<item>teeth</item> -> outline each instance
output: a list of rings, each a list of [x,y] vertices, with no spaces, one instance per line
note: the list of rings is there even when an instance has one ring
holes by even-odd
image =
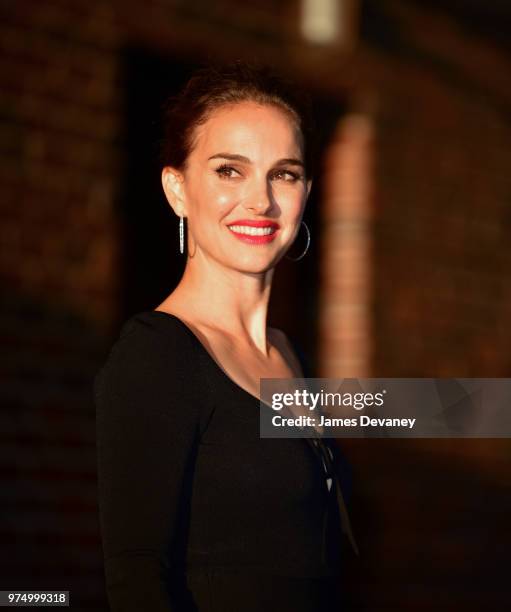
[[[254,236],[258,235],[262,236],[271,234],[275,232],[275,228],[270,226],[271,227],[256,227],[236,225],[228,226],[232,231],[248,235],[254,235]]]

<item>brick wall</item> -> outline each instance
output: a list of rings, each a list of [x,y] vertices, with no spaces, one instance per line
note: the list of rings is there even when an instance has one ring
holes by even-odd
[[[507,54],[439,13],[413,8],[413,3],[369,3],[379,9],[381,29],[369,45],[381,53],[363,63],[370,74],[363,97],[374,127],[370,230],[370,289],[367,306],[372,312],[369,356],[366,335],[358,333],[351,360],[360,363],[359,370],[380,377],[417,377],[510,376],[508,315],[511,311],[507,274],[511,252],[506,236],[511,227],[508,206],[511,183],[507,170],[511,156],[510,87],[502,83],[511,66]],[[501,510],[508,506],[506,488],[511,467],[508,440],[343,440],[343,446],[353,462],[358,490],[354,512],[364,557],[350,568],[348,579],[354,604],[365,609],[480,610],[489,605],[501,606],[510,599],[505,587],[505,553],[511,534]],[[338,376],[354,370],[340,363]],[[359,253],[368,252],[363,244]]]
[[[0,335],[2,343],[1,440],[2,507],[0,576],[2,589],[70,589],[72,609],[106,610],[97,511],[94,410],[91,400],[91,380],[109,345],[106,337],[116,314],[116,226],[114,206],[119,163],[119,99],[115,32],[107,3],[27,2],[3,3],[0,24],[0,75],[1,101],[0,138],[0,273],[2,280]]]
[[[511,339],[511,331],[508,324],[511,302],[507,272],[511,258],[507,235],[511,228],[508,206],[511,180],[506,169],[511,161],[511,124],[503,100],[480,86],[476,79],[447,80],[420,62],[417,66],[403,68],[400,80],[390,86],[380,100],[377,149],[377,218],[374,235],[374,306],[375,352],[373,368],[378,375],[397,376],[510,376],[511,360],[506,349]]]
[[[340,119],[324,163],[325,185],[321,231],[322,249],[320,331],[320,375],[326,377],[358,377],[369,376],[373,349],[372,330],[373,269],[372,250],[373,239],[374,139],[371,117],[353,113]]]
[[[119,153],[119,92],[116,85],[115,27],[109,22],[110,12],[104,3],[23,2],[14,4],[3,16],[1,27],[2,147],[0,272],[7,288],[56,305],[62,304],[92,320],[106,321],[115,315],[115,221],[113,214]]]

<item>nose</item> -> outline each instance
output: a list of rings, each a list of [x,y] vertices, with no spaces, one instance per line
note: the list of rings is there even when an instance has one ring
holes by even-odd
[[[257,214],[265,214],[272,206],[272,194],[270,185],[265,181],[260,181],[253,185],[245,200],[244,205],[245,208]]]

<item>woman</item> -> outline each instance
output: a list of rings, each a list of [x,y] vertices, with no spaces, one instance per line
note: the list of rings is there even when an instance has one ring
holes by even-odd
[[[179,286],[154,310],[137,314],[126,323],[95,383],[97,414],[99,501],[108,595],[112,611],[159,611],[326,612],[340,609],[341,525],[338,487],[332,487],[331,454],[303,439],[262,439],[259,435],[259,379],[303,377],[301,364],[284,333],[265,324],[274,268],[296,239],[311,185],[308,131],[298,105],[282,82],[262,70],[237,63],[225,69],[199,71],[170,106],[162,184],[170,206],[186,227],[187,263]],[[181,231],[180,250],[184,250],[185,235]]]

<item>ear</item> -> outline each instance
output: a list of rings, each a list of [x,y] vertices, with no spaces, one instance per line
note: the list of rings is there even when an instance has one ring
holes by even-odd
[[[184,193],[183,184],[184,178],[181,172],[169,166],[163,168],[161,176],[162,186],[167,200],[177,216],[186,216],[186,212],[184,200]]]

